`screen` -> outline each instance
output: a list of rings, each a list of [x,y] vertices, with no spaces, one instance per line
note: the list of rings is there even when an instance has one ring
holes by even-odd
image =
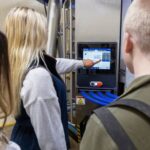
[[[97,64],[95,65],[90,69],[108,70],[112,69],[111,68],[111,49],[109,48],[83,48],[83,59],[90,59],[94,61],[102,60]]]

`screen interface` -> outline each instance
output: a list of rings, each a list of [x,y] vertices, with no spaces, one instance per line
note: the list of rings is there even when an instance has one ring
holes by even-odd
[[[90,69],[108,70],[112,69],[111,68],[111,49],[109,48],[83,48],[83,59],[90,59],[94,61],[102,60],[97,64],[95,65]]]

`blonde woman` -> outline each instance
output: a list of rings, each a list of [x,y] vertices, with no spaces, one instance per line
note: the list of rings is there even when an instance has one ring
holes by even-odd
[[[20,150],[20,148],[14,143],[9,141],[5,135],[3,133],[3,129],[5,125],[8,114],[9,116],[12,112],[14,107],[14,102],[12,96],[11,86],[10,81],[10,67],[9,63],[8,50],[7,39],[5,35],[0,31],[0,119],[3,119],[4,121],[3,125],[0,129],[0,150]]]
[[[11,10],[6,18],[6,25],[5,23],[7,38],[8,36],[9,49],[9,53],[11,60],[12,78],[13,92],[13,96],[16,100],[16,111],[18,115],[16,119],[16,124],[13,130],[11,138],[13,141],[19,144],[22,150],[65,150],[69,147],[69,143],[67,123],[67,115],[66,94],[65,85],[59,75],[68,72],[75,70],[79,67],[83,66],[88,67],[92,66],[96,63],[90,60],[81,61],[77,60],[59,59],[55,59],[51,57],[46,54],[47,34],[47,22],[45,17],[34,10],[24,7],[18,7]]]

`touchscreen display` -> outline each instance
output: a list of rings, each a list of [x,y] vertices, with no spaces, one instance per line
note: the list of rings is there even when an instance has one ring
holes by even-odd
[[[111,68],[111,49],[109,48],[83,48],[83,59],[90,59],[94,61],[102,60],[97,64],[95,65],[90,69],[108,70],[112,69]]]

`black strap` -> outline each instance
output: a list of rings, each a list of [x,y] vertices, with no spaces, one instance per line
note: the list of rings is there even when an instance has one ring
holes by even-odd
[[[98,109],[94,111],[98,118],[100,119],[104,126],[106,130],[111,137],[117,145],[119,149],[120,150],[136,150],[135,146],[134,145],[124,130],[120,124],[110,111],[106,108],[102,108]]]
[[[109,105],[111,107],[115,106],[122,107],[128,107],[137,111],[141,113],[146,116],[149,120],[150,118],[150,105],[147,104],[141,101],[133,99],[122,99],[120,100],[115,102]]]
[[[101,121],[105,127],[107,131],[114,141],[118,146],[119,149],[124,150],[132,150],[136,149],[134,145],[118,121],[113,115],[107,108],[101,108],[94,111],[97,116]],[[150,119],[150,105],[147,104],[141,101],[133,99],[122,99],[113,103],[106,107],[120,107],[131,108],[131,109],[136,111],[140,113],[149,119]]]

